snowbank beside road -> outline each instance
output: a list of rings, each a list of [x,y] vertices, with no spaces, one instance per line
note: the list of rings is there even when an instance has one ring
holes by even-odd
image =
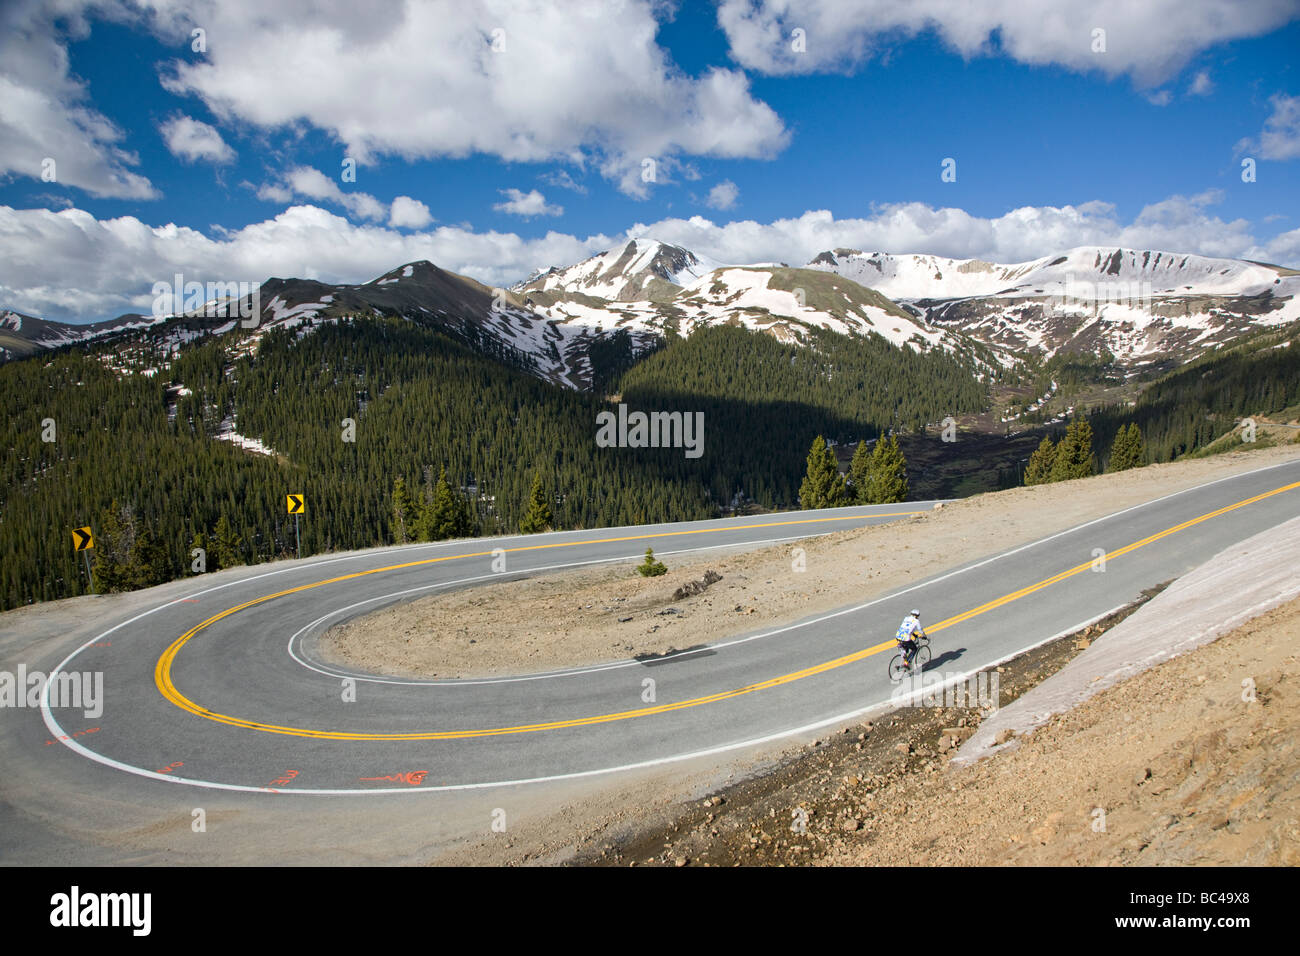
[[[1102,691],[1157,664],[1212,641],[1257,616],[1300,596],[1300,517],[1227,548],[1174,583],[1110,631],[1106,632],[1059,672],[983,722],[952,760],[954,766],[966,765],[1019,743],[1018,738]]]

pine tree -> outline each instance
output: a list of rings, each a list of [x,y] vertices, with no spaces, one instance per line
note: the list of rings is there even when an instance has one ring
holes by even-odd
[[[1087,477],[1093,474],[1092,431],[1090,424],[1085,420],[1079,419],[1068,425],[1065,437],[1058,447],[1049,480],[1058,481]]]
[[[142,526],[137,533],[124,581],[125,587],[132,589],[145,588],[168,581],[171,577],[171,568],[165,547],[158,541],[147,526]]]
[[[876,504],[901,502],[905,500],[909,489],[906,471],[906,463],[895,436],[891,435],[877,441],[870,459],[868,474],[868,503]]]
[[[97,592],[102,593],[148,587],[171,579],[173,571],[166,547],[160,543],[146,524],[136,518],[133,508],[129,505],[121,506],[115,501],[101,515],[96,532],[92,578]]]
[[[868,485],[872,453],[867,450],[865,441],[859,441],[851,460],[849,470],[849,482],[851,486],[850,494],[853,501],[858,504],[868,504]]]
[[[204,571],[214,569],[210,563],[210,543],[207,536],[200,528],[194,535],[185,556],[186,567],[193,570],[194,563],[200,556],[193,554],[197,550],[202,552],[203,562],[201,566]]]
[[[654,576],[659,576],[665,574],[668,570],[665,565],[654,557],[652,549],[647,547],[644,560],[642,564],[637,566],[636,570],[643,576],[647,577]]]
[[[1108,471],[1118,472],[1142,465],[1145,455],[1141,433],[1135,422],[1120,427],[1116,434],[1110,453]]]
[[[128,506],[122,506],[115,500],[102,512],[94,536],[92,575],[95,591],[100,594],[127,588],[130,576],[131,553],[135,543],[135,523],[132,509]]]
[[[223,513],[218,520],[212,535],[209,556],[209,568],[212,569],[212,559],[215,559],[216,569],[223,569],[242,565],[244,561],[242,550],[243,544],[241,536],[235,533],[227,516]]]
[[[432,540],[432,530],[429,525],[429,520],[432,514],[431,503],[433,491],[432,477],[430,469],[426,467],[423,472],[423,479],[416,493],[412,498],[411,538],[415,541],[423,541]]]
[[[1145,442],[1137,423],[1130,423],[1130,455],[1136,468],[1144,465],[1146,461],[1146,451]]]
[[[469,500],[465,495],[457,493],[454,497],[456,537],[471,537],[479,534],[478,520]]]
[[[519,527],[521,533],[530,534],[547,530],[552,524],[552,515],[549,500],[539,473],[535,472],[529,496],[528,510],[520,522]]]
[[[1031,455],[1024,474],[1024,485],[1035,485],[1045,483],[1052,480],[1051,476],[1056,458],[1058,449],[1049,436],[1045,435],[1037,448]]]
[[[422,517],[421,524],[425,540],[444,540],[449,538],[466,536],[469,532],[468,523],[468,513],[462,498],[452,489],[447,479],[445,466],[443,467],[431,497],[425,507],[425,513]]]
[[[398,544],[406,544],[414,539],[418,515],[416,507],[407,489],[404,476],[399,476],[395,479],[392,495],[392,510],[391,519],[394,541]]]
[[[819,434],[812,444],[807,460],[807,471],[799,490],[799,506],[806,510],[843,506],[848,501],[844,476],[840,474],[833,449],[827,445],[823,437]]]

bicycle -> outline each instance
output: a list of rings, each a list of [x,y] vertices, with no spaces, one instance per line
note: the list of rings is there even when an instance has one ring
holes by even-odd
[[[931,659],[930,642],[928,635],[924,635],[916,638],[917,650],[912,658],[910,670],[903,666],[903,651],[898,652],[891,660],[888,666],[888,675],[891,683],[899,683],[906,675],[920,673]]]

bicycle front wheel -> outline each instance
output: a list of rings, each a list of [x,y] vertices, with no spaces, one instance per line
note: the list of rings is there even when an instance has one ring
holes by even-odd
[[[917,672],[923,671],[931,659],[931,652],[929,647],[925,645],[921,645],[913,659],[913,667]]]

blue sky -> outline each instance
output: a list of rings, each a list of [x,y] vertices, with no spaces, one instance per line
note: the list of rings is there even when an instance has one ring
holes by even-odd
[[[259,21],[256,4],[143,2],[132,7],[88,6],[82,18],[54,18],[41,3],[19,1],[4,14],[0,69],[11,95],[0,126],[0,305],[59,318],[103,319],[139,303],[151,280],[181,268],[260,280],[259,270],[359,282],[416,257],[502,285],[540,266],[572,262],[640,231],[685,244],[723,261],[804,260],[830,244],[1019,261],[1086,244],[1119,244],[1300,263],[1300,4],[1261,2],[1225,25],[1220,0],[1154,1],[1118,19],[1110,3],[1073,3],[1063,25],[1036,14],[1010,20],[997,3],[920,3],[734,0],[669,8],[628,0],[587,11],[522,3],[505,18],[492,3],[436,4],[386,0],[363,17],[348,4],[309,20],[291,4]],[[193,25],[205,23],[207,50],[190,50]],[[345,156],[358,158],[356,183],[340,181]],[[1256,160],[1256,182],[1242,182],[1242,157]],[[639,176],[647,155],[658,163],[655,183]],[[956,182],[942,182],[940,163],[956,159]],[[44,158],[56,160],[56,182],[40,180]],[[500,21],[504,48],[484,54]],[[1105,21],[1107,50],[1092,49]],[[806,50],[791,41],[802,23]]]

